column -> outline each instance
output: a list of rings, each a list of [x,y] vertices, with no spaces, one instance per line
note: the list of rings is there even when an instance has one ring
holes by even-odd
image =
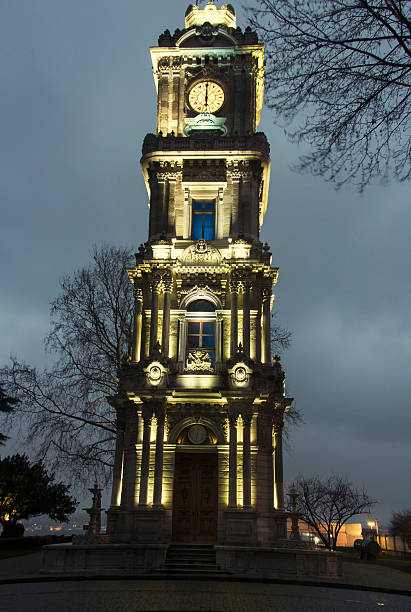
[[[165,414],[164,406],[161,405],[156,408],[155,414],[157,422],[156,436],[155,459],[154,485],[153,504],[155,506],[161,506],[162,492],[163,470],[163,450],[164,436]]]
[[[263,349],[263,363],[270,364],[271,362],[271,334],[270,327],[271,297],[272,294],[271,289],[265,288],[263,291]]]
[[[117,417],[116,428],[117,430],[116,441],[113,474],[112,492],[111,501],[111,506],[120,506],[120,501],[122,485],[123,460],[124,448],[124,424],[121,418],[120,409],[117,407]]]
[[[144,424],[143,431],[143,440],[142,447],[141,468],[140,485],[139,498],[139,505],[143,506],[147,506],[147,497],[149,473],[150,451],[151,422],[152,418],[152,409],[147,406],[145,406],[143,410],[142,416]]]
[[[229,503],[229,508],[237,508],[237,430],[238,414],[234,413],[229,415],[229,423],[230,427],[229,432]]]
[[[238,286],[236,282],[232,282],[230,285],[231,293],[231,334],[230,338],[231,342],[231,358],[237,352],[238,344],[238,296],[237,294],[238,290]]]
[[[184,370],[185,357],[186,335],[186,317],[184,313],[179,316],[179,344],[178,351],[179,371],[180,373]]]
[[[136,497],[137,463],[137,456],[136,445],[138,437],[138,417],[137,406],[131,401],[125,408],[124,456],[121,498],[121,506],[131,510],[135,507]]]
[[[142,323],[141,334],[140,359],[143,360],[146,356],[146,342],[148,330],[147,327],[147,321],[146,312],[148,300],[148,291],[147,287],[143,285],[142,294],[143,301],[142,306],[142,315],[141,319]]]
[[[244,284],[243,303],[243,346],[245,354],[250,358],[250,283],[246,280]]]
[[[261,350],[261,290],[257,289],[255,298],[256,304],[257,313],[255,321],[255,359],[257,363],[261,363],[262,359]]]
[[[152,281],[152,289],[151,312],[150,337],[150,354],[154,347],[157,342],[158,320],[158,285],[157,281]]]
[[[170,319],[171,297],[171,283],[167,283],[165,288],[164,295],[163,315],[162,330],[162,353],[167,359],[169,355],[169,347],[170,325]]]
[[[284,507],[283,473],[283,454],[282,443],[283,423],[281,418],[274,422],[274,483],[275,491],[276,509],[281,511]]]
[[[222,326],[223,314],[220,312],[216,312],[216,332],[215,336],[216,366],[216,371],[220,371],[219,370],[222,360]]]
[[[243,506],[246,510],[251,508],[251,452],[250,435],[252,416],[251,410],[248,412],[242,412],[243,428]]]
[[[157,177],[155,171],[149,169],[149,178],[150,200],[149,223],[149,238],[152,238],[155,234],[157,230],[157,222],[156,224],[158,213],[157,209],[158,195],[158,186]]]
[[[139,362],[141,357],[141,342],[142,320],[142,311],[143,307],[142,300],[142,293],[141,289],[134,286],[134,319],[133,338],[132,357],[132,361]]]

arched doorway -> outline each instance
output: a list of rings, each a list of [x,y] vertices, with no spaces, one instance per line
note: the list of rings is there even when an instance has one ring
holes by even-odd
[[[217,436],[206,426],[197,422],[183,428],[178,435],[175,459],[173,497],[172,539],[176,542],[189,542],[208,543],[217,541],[218,505],[218,469]]]

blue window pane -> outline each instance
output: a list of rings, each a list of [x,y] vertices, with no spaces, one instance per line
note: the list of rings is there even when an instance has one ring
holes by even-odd
[[[198,214],[194,215],[193,214],[193,219],[192,238],[195,240],[199,240],[203,238],[203,227],[202,229],[203,221],[203,215]]]
[[[203,333],[207,335],[214,335],[214,322],[210,321],[206,321],[204,322],[203,323]]]
[[[213,240],[214,238],[214,226],[212,227],[205,227],[204,230],[204,240],[208,241],[209,240]]]
[[[192,335],[193,334],[197,334],[197,336],[200,332],[200,322],[188,322],[188,334]]]
[[[207,348],[214,348],[214,336],[203,336],[202,341],[202,347]]]
[[[204,217],[204,224],[205,228],[214,228],[214,214],[205,214]]]
[[[189,335],[187,340],[188,348],[199,348],[200,346],[200,337],[198,336],[193,335]]]
[[[214,201],[205,201],[204,204],[204,210],[207,211],[214,211]]]
[[[203,201],[198,201],[194,200],[193,203],[193,210],[196,211],[203,211]]]

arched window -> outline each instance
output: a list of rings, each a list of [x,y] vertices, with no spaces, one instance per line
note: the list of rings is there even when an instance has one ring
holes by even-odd
[[[215,326],[216,320],[215,311],[215,307],[213,303],[204,299],[200,299],[190,303],[187,309],[187,326],[186,349],[186,369],[201,372],[213,371],[215,366]]]

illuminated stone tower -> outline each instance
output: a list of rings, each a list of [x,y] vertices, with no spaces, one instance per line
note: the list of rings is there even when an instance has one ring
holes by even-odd
[[[212,546],[220,569],[263,576],[294,575],[339,575],[338,555],[310,550],[298,538],[298,529],[288,540],[284,504],[282,442],[283,418],[292,401],[284,393],[284,374],[277,357],[272,358],[270,348],[270,319],[278,270],[271,266],[269,247],[260,243],[259,235],[267,205],[270,165],[269,146],[264,134],[257,132],[263,100],[264,80],[263,48],[254,32],[237,28],[234,8],[226,3],[219,9],[210,1],[203,10],[193,4],[186,10],[185,29],[163,33],[151,52],[157,95],[157,131],[145,137],[141,162],[149,197],[149,233],[147,242],[139,248],[135,266],[128,271],[134,287],[135,303],[132,353],[120,371],[118,393],[109,400],[117,414],[117,434],[111,504],[108,514],[107,534],[77,537],[72,546],[48,547],[44,556],[44,571],[146,571],[167,565],[171,552],[191,544]]]
[[[149,197],[149,240],[139,248],[135,267],[128,271],[135,291],[135,324],[132,356],[120,373],[119,394],[111,400],[117,411],[119,424],[109,532],[114,542],[209,542],[224,545],[267,545],[286,537],[283,486],[282,445],[283,416],[292,401],[284,395],[284,375],[279,362],[270,357],[270,315],[278,269],[271,267],[269,247],[260,243],[259,234],[267,206],[270,167],[269,146],[264,134],[257,132],[263,100],[264,78],[263,48],[253,31],[237,29],[234,8],[228,4],[219,9],[210,1],[203,10],[191,5],[186,11],[185,30],[163,33],[151,53],[157,96],[157,133],[146,135],[141,163]]]

